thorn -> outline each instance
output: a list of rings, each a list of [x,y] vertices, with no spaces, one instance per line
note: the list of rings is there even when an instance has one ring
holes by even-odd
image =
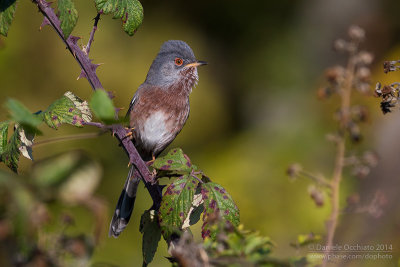
[[[82,69],[80,74],[77,78],[78,81],[80,78],[86,78],[87,80],[87,76],[83,69]]]
[[[70,39],[73,43],[73,44],[77,45],[77,41],[81,39],[81,37],[74,36],[70,35],[68,39]]]
[[[93,62],[90,66],[92,71],[95,72],[96,72],[98,67],[104,64],[105,63],[93,64]]]
[[[43,3],[46,8],[52,6],[50,5],[54,2],[45,2]]]
[[[91,64],[91,67],[92,71],[96,72],[97,68],[101,65],[103,64],[101,63],[99,64]]]
[[[114,92],[108,91],[107,92],[108,96],[111,100],[112,99],[115,97],[113,93]]]
[[[50,25],[50,23],[48,19],[46,18],[48,17],[44,17],[44,18],[41,25],[40,24],[39,30],[41,31],[44,26],[49,25]]]

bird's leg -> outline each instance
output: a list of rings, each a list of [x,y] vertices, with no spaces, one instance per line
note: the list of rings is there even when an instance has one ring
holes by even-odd
[[[147,161],[146,164],[147,166],[151,166],[154,162],[155,161],[155,157],[156,156],[152,155],[152,160]]]

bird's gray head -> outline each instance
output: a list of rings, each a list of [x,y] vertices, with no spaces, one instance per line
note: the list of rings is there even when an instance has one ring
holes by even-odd
[[[197,66],[206,64],[206,62],[201,61],[197,61],[191,48],[185,42],[178,40],[169,40],[164,43],[152,64],[147,75],[145,83],[162,87],[168,87],[178,82],[185,82],[191,88],[198,79]]]

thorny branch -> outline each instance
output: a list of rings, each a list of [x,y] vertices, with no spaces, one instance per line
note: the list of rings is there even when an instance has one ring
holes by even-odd
[[[77,41],[81,38],[74,36],[70,35],[66,40],[60,26],[60,22],[54,11],[50,3],[44,0],[34,0],[32,1],[38,5],[39,11],[43,14],[44,18],[43,22],[41,26],[42,27],[46,25],[51,25],[65,44],[67,48],[78,62],[93,89],[103,89],[103,87],[97,76],[95,72],[97,66],[91,63],[91,61],[88,57],[80,48],[77,44]]]
[[[81,38],[72,35],[65,39],[60,26],[60,22],[49,2],[42,0],[32,0],[38,6],[39,10],[44,16],[44,20],[41,26],[50,25],[57,33],[63,41],[82,69],[81,77],[87,78],[93,90],[105,90],[96,74],[96,69],[98,65],[92,63],[88,56],[100,16],[100,14],[97,14],[90,36],[87,46],[82,51],[76,42]],[[110,130],[119,141],[129,158],[129,162],[135,166],[137,171],[143,179],[145,185],[153,200],[153,207],[159,207],[162,195],[161,187],[155,182],[146,165],[129,138],[125,138],[128,132],[122,125],[118,125],[106,126],[100,123],[94,122],[86,124],[103,129]]]

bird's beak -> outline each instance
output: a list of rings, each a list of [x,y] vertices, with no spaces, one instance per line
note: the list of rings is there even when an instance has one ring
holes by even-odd
[[[195,61],[197,62],[193,62],[185,65],[185,67],[197,67],[203,65],[207,65],[208,63],[204,61]]]

